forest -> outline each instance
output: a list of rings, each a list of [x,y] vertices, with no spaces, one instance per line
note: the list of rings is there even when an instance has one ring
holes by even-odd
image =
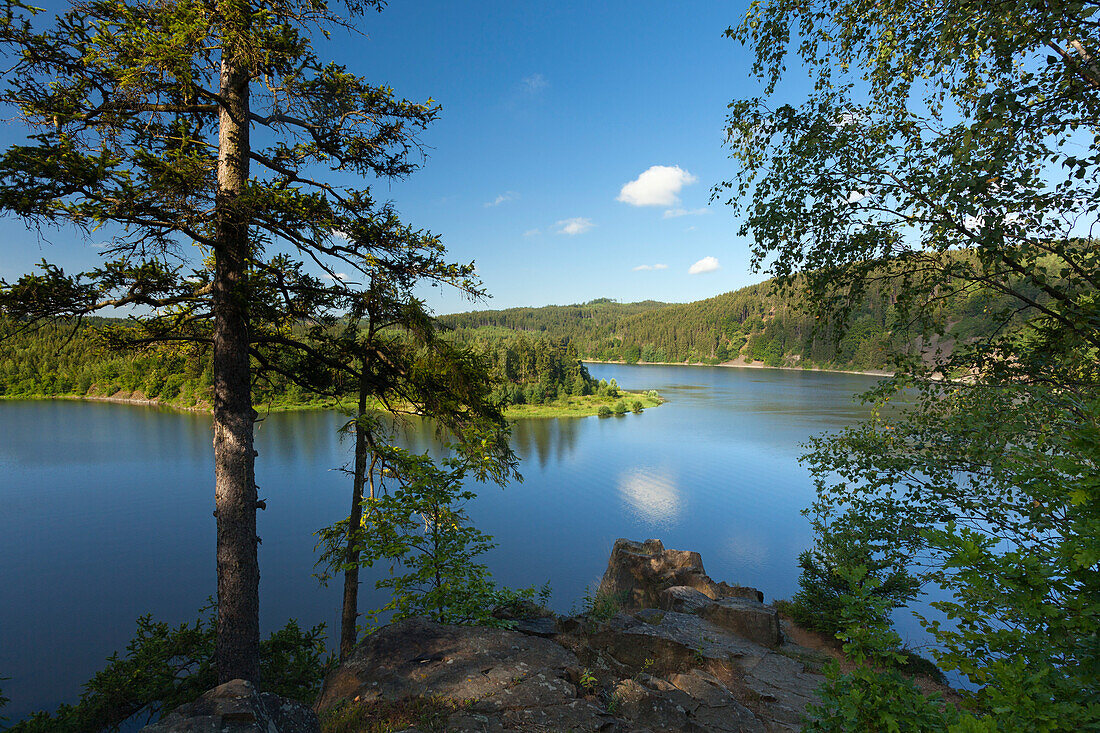
[[[926,344],[923,331],[896,306],[902,285],[897,279],[875,284],[857,300],[841,329],[835,324],[819,325],[796,282],[784,288],[774,279],[727,293],[683,305],[653,301],[623,304],[604,298],[577,305],[480,311],[443,316],[439,320],[465,340],[488,339],[518,332],[532,338],[568,339],[582,359],[598,361],[716,364],[738,359],[763,365],[845,370],[892,369],[898,357],[909,354]],[[1012,311],[1013,298],[978,284],[960,282],[938,294],[931,317],[932,331],[944,331],[931,337],[947,351],[957,342],[970,343],[1020,326]],[[1041,301],[1043,296],[1033,287],[1031,294]]]
[[[0,321],[0,397],[46,397],[79,396],[156,401],[184,408],[209,409],[213,384],[208,349],[196,343],[181,347],[162,344],[143,349],[114,350],[100,338],[103,327],[117,327],[124,322],[116,319],[92,318],[81,324],[58,322],[31,329],[20,328],[12,321]],[[493,338],[470,338],[466,345],[485,367],[493,385],[493,401],[500,406],[549,404],[570,396],[588,396],[600,393],[600,387],[580,361],[577,350],[570,338],[530,337],[522,335]],[[265,372],[253,382],[255,404],[274,409],[332,406],[335,400],[303,391],[300,385],[277,372]],[[351,396],[353,385],[346,385],[342,393]],[[610,400],[619,394],[607,394],[606,384],[602,396]]]
[[[581,360],[656,363],[716,364],[734,360],[762,365],[830,369],[892,369],[898,359],[934,344],[947,355],[956,343],[971,344],[1019,329],[1022,324],[1012,306],[1014,299],[982,285],[962,283],[942,290],[921,329],[898,308],[901,283],[891,279],[868,289],[851,310],[846,323],[820,325],[797,288],[769,281],[685,305],[651,301],[623,304],[604,298],[576,305],[482,311],[440,316],[436,322],[446,338],[471,350],[491,375],[493,401],[500,406],[551,404],[568,397],[594,395],[600,391]],[[110,348],[98,334],[106,327],[119,327],[123,320],[91,317],[76,325],[60,321],[26,331],[11,321],[0,322],[0,397],[86,396],[152,400],[188,408],[208,409],[213,382],[208,349],[200,344],[177,345],[165,344],[121,351]],[[257,370],[253,385],[254,400],[270,409],[331,405],[334,400],[306,392],[282,373]],[[1041,302],[1044,296],[1032,286],[1027,295]]]

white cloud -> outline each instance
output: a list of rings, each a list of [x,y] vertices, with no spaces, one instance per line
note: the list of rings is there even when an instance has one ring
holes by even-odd
[[[700,208],[688,210],[689,209],[679,208],[669,209],[664,212],[663,218],[675,218],[683,216],[703,215],[709,213],[708,209],[704,207]]]
[[[529,229],[522,234],[525,237],[537,236],[541,233],[539,229]]]
[[[350,236],[348,233],[338,230],[333,229],[331,233],[333,237],[345,240],[350,241]]]
[[[589,218],[578,217],[559,221],[555,225],[558,229],[558,233],[571,235],[575,235],[583,233],[593,228],[594,224]]]
[[[664,270],[668,268],[667,264],[658,263],[658,264],[651,265],[645,264],[634,267],[631,271],[641,271]]]
[[[721,266],[716,258],[712,256],[707,256],[694,263],[687,271],[692,275],[710,272],[720,269]]]
[[[345,273],[337,273],[333,274],[325,274],[324,278],[333,281],[347,282],[349,276]]]
[[[492,201],[484,203],[484,207],[495,207],[505,202],[514,200],[518,198],[519,194],[513,191],[507,191],[504,193],[499,195]]]
[[[655,165],[646,170],[636,178],[623,186],[616,200],[636,206],[674,206],[679,203],[678,194],[683,187],[697,181],[696,177],[677,166],[661,166]]]
[[[528,93],[532,94],[536,93],[548,86],[548,82],[544,76],[540,73],[536,73],[522,78],[523,90]]]
[[[864,115],[851,112],[844,112],[838,116],[832,124],[832,126],[837,128],[851,126],[861,123],[866,118]]]
[[[855,190],[853,190],[848,193],[847,202],[850,204],[855,204],[867,197],[867,193]]]

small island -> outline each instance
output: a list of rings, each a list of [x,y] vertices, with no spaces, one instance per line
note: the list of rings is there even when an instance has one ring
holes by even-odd
[[[560,398],[555,402],[546,404],[530,404],[510,405],[505,411],[505,416],[510,419],[523,418],[585,417],[596,415],[603,417],[623,416],[629,413],[639,413],[646,409],[660,405],[665,401],[654,389],[646,392],[616,391],[617,397],[597,394],[569,396]]]

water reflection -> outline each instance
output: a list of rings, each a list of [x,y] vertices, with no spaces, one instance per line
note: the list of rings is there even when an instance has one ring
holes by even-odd
[[[545,468],[552,458],[559,462],[570,455],[575,451],[582,422],[575,418],[553,418],[551,419],[538,419],[518,420],[513,425],[511,445],[518,456],[525,462],[536,457],[540,468]]]
[[[350,436],[341,434],[339,429],[348,422],[349,417],[334,411],[316,410],[312,411],[272,413],[264,416],[257,426],[257,443],[265,446],[267,459],[303,461],[336,467],[347,461],[352,443]],[[567,458],[576,451],[583,421],[574,418],[518,420],[513,425],[511,446],[522,461],[543,468]],[[407,416],[389,422],[383,432],[392,435],[394,442],[412,453],[428,453],[437,458],[444,457],[443,445],[452,439],[447,435],[440,435],[438,423],[413,416]]]
[[[617,487],[622,500],[638,519],[653,528],[666,528],[678,522],[682,509],[682,497],[674,479],[668,471],[650,467],[640,467],[628,470],[620,476]]]

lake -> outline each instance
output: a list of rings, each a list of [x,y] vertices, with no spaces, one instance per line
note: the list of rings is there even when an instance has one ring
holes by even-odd
[[[768,600],[788,597],[797,589],[797,556],[812,541],[807,521],[799,512],[813,500],[808,471],[798,465],[799,444],[814,434],[853,423],[867,413],[852,397],[875,383],[875,377],[788,370],[594,364],[589,367],[594,378],[616,378],[624,390],[658,390],[668,403],[642,413],[610,418],[524,420],[515,425],[513,441],[525,480],[505,487],[485,486],[468,510],[479,528],[495,536],[498,548],[486,558],[497,581],[511,586],[552,584],[552,605],[561,612],[578,607],[586,589],[599,581],[616,537],[661,539],[666,547],[699,551],[712,578],[761,588]],[[135,617],[148,613],[173,624],[192,619],[215,589],[212,448],[209,416],[144,407],[58,400],[0,402],[0,676],[13,678],[0,685],[12,702],[4,712],[12,720],[77,699],[82,683],[133,636]],[[351,442],[336,435],[343,418],[333,411],[268,414],[257,428],[257,482],[268,509],[260,513],[261,623],[265,633],[293,617],[308,627],[321,621],[338,630],[340,583],[324,590],[313,577],[315,530],[347,515],[351,482],[338,469],[350,460]],[[385,604],[366,573],[360,608]],[[411,428],[405,438],[409,446],[422,451],[432,443],[425,431]],[[903,637],[913,626],[902,622]]]

